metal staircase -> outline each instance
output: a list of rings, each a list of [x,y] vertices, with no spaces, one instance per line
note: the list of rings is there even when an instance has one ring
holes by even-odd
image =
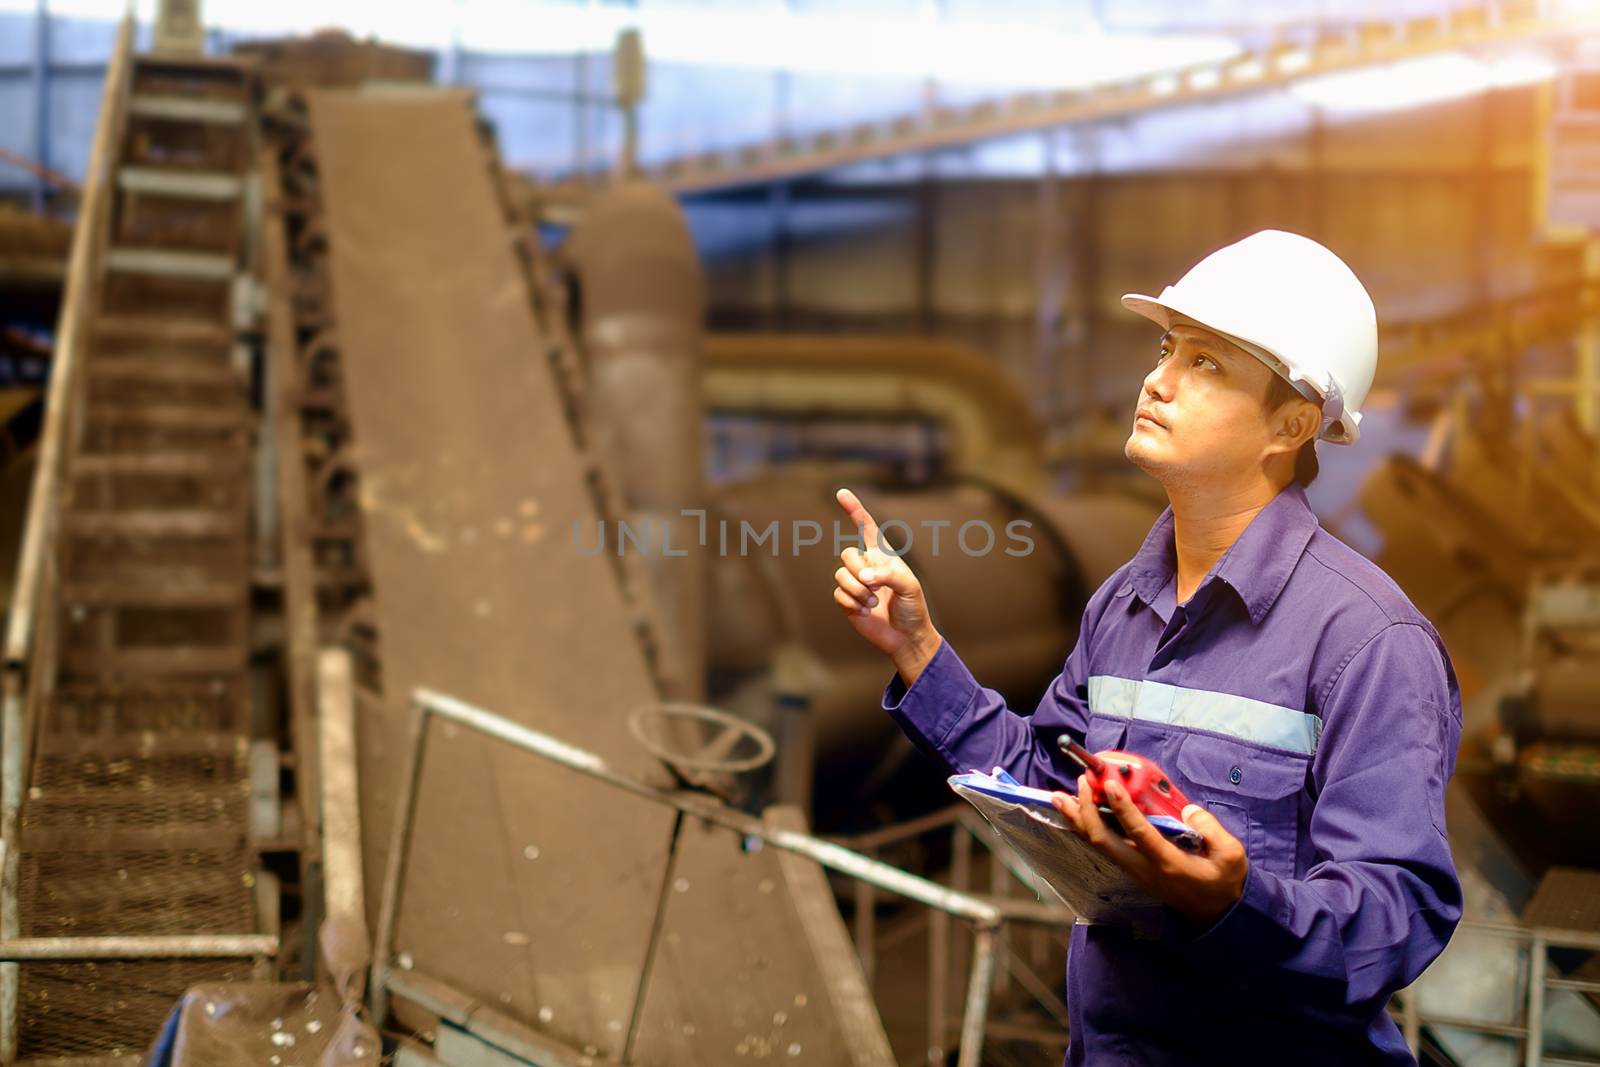
[[[131,57],[126,24],[110,69],[70,267],[45,430],[6,645],[4,772],[5,867],[0,975],[0,1059],[34,1061],[142,1054],[177,997],[196,981],[251,978],[276,951],[276,888],[259,872],[250,837],[251,410],[246,379],[234,352],[234,310],[245,245],[248,169],[254,162],[251,68],[232,62]]]

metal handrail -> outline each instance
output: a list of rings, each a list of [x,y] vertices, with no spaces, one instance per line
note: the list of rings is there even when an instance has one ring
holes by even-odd
[[[1546,992],[1552,988],[1565,988],[1587,992],[1595,983],[1549,977],[1547,956],[1550,949],[1561,948],[1600,951],[1600,933],[1547,927],[1492,920],[1462,919],[1456,931],[1503,938],[1530,950],[1530,965],[1522,982],[1519,996],[1520,1020],[1509,1023],[1422,1012],[1416,983],[1402,992],[1399,1002],[1400,1014],[1407,1044],[1417,1052],[1422,1026],[1433,1025],[1513,1038],[1522,1042],[1524,1067],[1537,1067],[1546,1060],[1543,1050],[1543,1026]]]
[[[414,690],[413,700],[420,713],[415,729],[425,730],[424,715],[435,714],[570,768],[605,783],[805,857],[838,872],[873,883],[879,887],[977,924],[995,924],[1004,917],[1001,907],[976,895],[959,892],[810,834],[772,829],[751,815],[696,794],[667,791],[613,770],[601,757],[483,709],[426,688]]]
[[[1067,1007],[1055,990],[1013,949],[1013,926],[1032,926],[1035,956],[1041,947],[1038,937],[1049,927],[1070,927],[1079,921],[1072,911],[1041,888],[1040,880],[1023,859],[996,837],[994,830],[971,806],[960,802],[913,819],[853,835],[830,838],[837,843],[874,855],[938,831],[950,835],[953,886],[965,890],[971,871],[971,843],[984,845],[993,863],[989,898],[1004,909],[1007,920],[997,931],[999,989],[1005,990],[1013,980],[1060,1025],[1060,1029],[989,1023],[991,1032],[999,1025],[1013,1038],[1056,1046],[1065,1045],[1070,1024]],[[951,946],[945,917],[936,916],[929,926],[930,949],[928,1034],[931,1047],[940,1047],[949,1029],[945,1020],[944,995]],[[855,884],[855,942],[870,986],[879,947],[873,887],[864,881]],[[1037,897],[1012,899],[1006,890],[1013,878]]]
[[[430,719],[439,716],[622,790],[809,859],[828,869],[971,923],[975,934],[958,1058],[959,1067],[977,1067],[987,1024],[990,990],[996,975],[1001,937],[1009,923],[1072,923],[1070,912],[1038,902],[977,894],[946,887],[831,841],[808,834],[771,828],[752,816],[699,795],[661,789],[618,772],[597,755],[447,695],[420,687],[412,694],[413,716],[405,775],[384,880],[369,1001],[378,1025],[387,1017],[396,932]],[[1457,929],[1529,943],[1539,955],[1549,948],[1565,947],[1600,950],[1600,933],[1532,927],[1501,921],[1462,919]],[[932,814],[912,827],[898,827],[848,840],[873,850],[918,834],[943,829],[964,835],[973,829],[958,807]],[[1537,1057],[1544,990],[1550,983],[1537,959],[1529,979],[1527,1023],[1516,1029],[1526,1037],[1526,1051]],[[1408,1042],[1415,1048],[1420,1026],[1433,1018],[1419,1012],[1414,986],[1399,999]],[[1471,1025],[1469,1020],[1450,1019],[1450,1025]],[[1499,1024],[1483,1024],[1485,1032]]]
[[[131,15],[124,15],[107,69],[98,123],[85,176],[80,211],[69,256],[64,300],[57,320],[43,430],[19,556],[13,595],[4,637],[4,667],[8,673],[24,669],[32,646],[48,545],[54,533],[72,397],[94,282],[90,271],[100,259],[114,191],[111,179],[115,137],[121,130],[129,79],[133,25]]]
[[[430,720],[437,716],[556,763],[621,790],[703,820],[811,860],[822,866],[971,923],[975,937],[958,1058],[958,1067],[978,1067],[997,961],[996,935],[1011,915],[1010,902],[954,890],[812,835],[771,827],[743,812],[698,795],[663,790],[614,770],[599,756],[466,702],[420,687],[412,693],[413,716],[405,768],[383,884],[369,1003],[375,1026],[387,1020],[396,933]],[[1038,921],[1037,909],[1016,908],[1019,921]]]
[[[61,504],[62,478],[72,430],[85,330],[99,280],[95,273],[106,241],[113,190],[112,172],[123,127],[131,70],[133,17],[125,13],[105,76],[100,115],[91,148],[69,260],[65,295],[58,319],[43,427],[4,640],[3,676],[0,680],[0,840],[10,845],[0,866],[0,940],[15,941],[21,929],[17,910],[18,864],[16,842],[38,687],[50,681],[41,670],[40,612],[53,602],[55,555],[47,550],[55,537]],[[18,964],[0,962],[0,1063],[15,1060]]]

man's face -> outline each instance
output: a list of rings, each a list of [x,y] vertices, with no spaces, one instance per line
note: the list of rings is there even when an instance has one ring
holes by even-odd
[[[1161,482],[1192,485],[1216,484],[1257,466],[1277,436],[1263,402],[1274,372],[1238,345],[1203,327],[1178,323],[1161,338],[1155,363],[1144,379],[1124,456]]]

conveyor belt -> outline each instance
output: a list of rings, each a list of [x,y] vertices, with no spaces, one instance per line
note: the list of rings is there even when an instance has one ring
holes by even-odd
[[[375,600],[384,696],[367,702],[359,728],[366,885],[380,887],[412,689],[420,684],[463,698],[600,753],[623,772],[660,781],[664,775],[627,738],[623,716],[658,699],[610,562],[575,550],[572,524],[595,522],[586,457],[575,447],[548,360],[548,339],[536,322],[470,106],[460,95],[386,99],[327,93],[312,98],[312,129],[329,247],[334,311]],[[423,771],[413,852],[397,941],[401,962],[574,1048],[616,1059],[633,1009],[668,846],[671,813],[487,741],[445,728]],[[744,854],[735,838],[686,826],[633,1062],[697,1066],[760,1053],[799,1063],[878,1062],[887,1042],[847,1040],[782,869],[771,854]]]

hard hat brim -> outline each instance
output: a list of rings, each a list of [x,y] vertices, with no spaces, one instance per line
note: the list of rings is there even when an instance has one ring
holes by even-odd
[[[1271,348],[1248,338],[1240,338],[1235,334],[1208,324],[1203,320],[1147,294],[1128,293],[1119,298],[1123,307],[1156,323],[1165,331],[1171,328],[1175,319],[1194,323],[1233,341],[1243,340],[1272,353]],[[1347,412],[1335,425],[1338,430],[1319,438],[1336,444],[1354,444],[1359,438],[1359,413]]]
[[[1173,309],[1163,304],[1156,297],[1135,293],[1128,293],[1121,297],[1121,304],[1126,308],[1154,322],[1165,330],[1170,328]]]

